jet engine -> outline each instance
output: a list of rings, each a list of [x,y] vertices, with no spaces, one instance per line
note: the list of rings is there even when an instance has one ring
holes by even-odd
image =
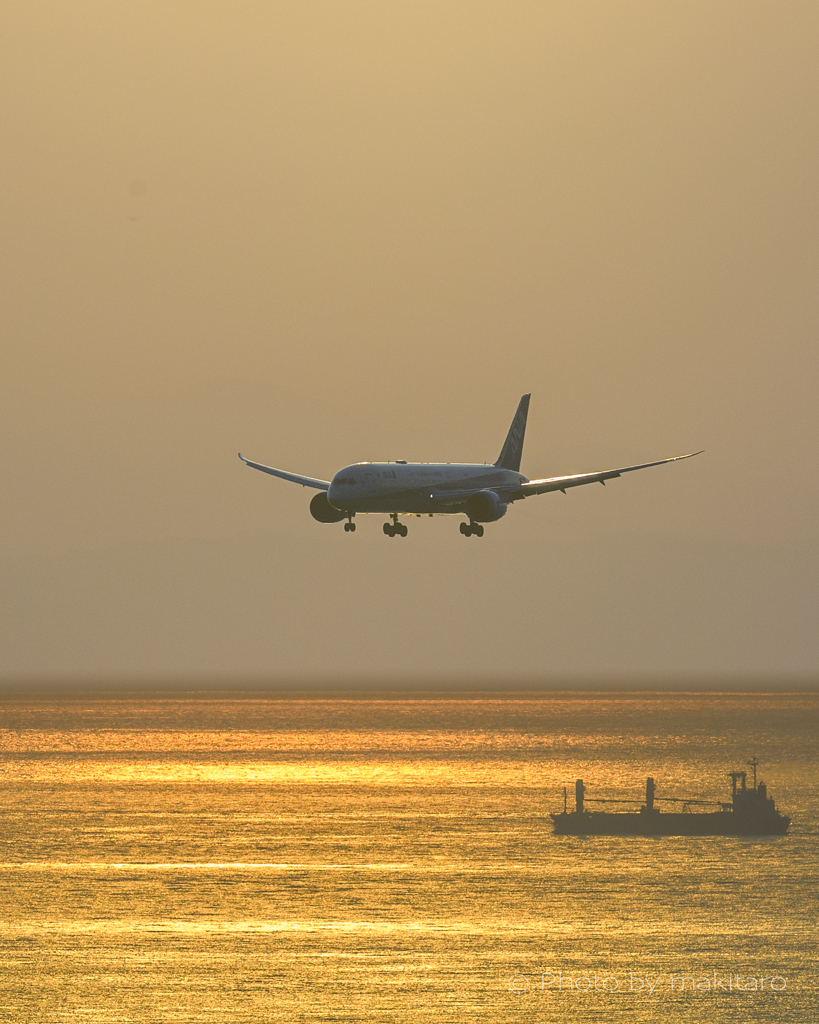
[[[330,504],[325,491],[319,491],[312,499],[310,503],[310,514],[319,522],[327,524],[340,522],[347,518],[347,514],[338,510]]]
[[[488,489],[484,489],[470,496],[465,505],[465,510],[472,521],[479,522],[495,522],[505,515],[508,507],[494,491]]]

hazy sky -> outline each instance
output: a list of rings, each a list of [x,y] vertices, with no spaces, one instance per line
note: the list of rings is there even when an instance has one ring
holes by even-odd
[[[819,664],[819,557],[816,388],[819,377],[819,6],[814,2],[418,2],[44,3],[7,2],[0,13],[0,316],[2,327],[0,390],[0,677],[217,673],[293,677],[480,676],[816,675]],[[407,540],[384,538],[380,517],[364,517],[355,536],[314,522],[306,509],[312,492],[246,470],[235,454],[324,478],[351,460],[495,460],[521,393],[533,393],[522,471],[531,476],[602,469],[706,448],[697,460],[519,504],[480,541],[459,536],[456,519],[412,520]]]

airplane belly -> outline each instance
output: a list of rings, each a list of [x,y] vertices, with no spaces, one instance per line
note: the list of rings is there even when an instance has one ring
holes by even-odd
[[[343,504],[343,511],[355,514],[379,513],[390,514],[451,514],[461,510],[452,507],[451,503],[441,498],[431,498],[425,495],[401,492],[391,494],[357,495],[355,499]],[[342,507],[340,501],[337,507]]]

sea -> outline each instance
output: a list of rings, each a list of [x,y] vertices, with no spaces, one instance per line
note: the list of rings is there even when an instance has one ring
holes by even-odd
[[[815,693],[518,693],[454,694],[376,692],[362,696],[192,693],[0,700],[0,1020],[21,1024],[343,1022],[699,1022],[808,1022],[819,1019],[817,972],[819,894],[819,696]],[[575,779],[583,778],[589,799],[640,800],[651,775],[659,797],[721,801],[730,799],[730,773],[753,759],[779,809],[793,818],[787,837],[555,837],[549,814],[573,803]]]

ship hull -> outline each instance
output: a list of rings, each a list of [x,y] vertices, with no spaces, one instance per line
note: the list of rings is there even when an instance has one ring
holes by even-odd
[[[576,812],[552,814],[555,835],[605,835],[610,836],[627,835],[650,836],[745,836],[786,835],[791,818],[777,814],[769,815],[735,814],[732,810],[700,813],[616,812]]]

